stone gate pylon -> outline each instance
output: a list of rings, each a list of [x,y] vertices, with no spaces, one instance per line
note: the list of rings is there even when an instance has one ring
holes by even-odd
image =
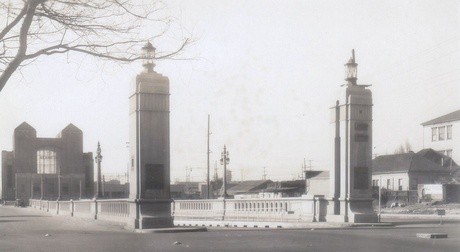
[[[144,71],[137,76],[129,98],[130,107],[129,111],[130,123],[130,167],[129,171],[130,189],[130,219],[129,226],[140,229],[172,227],[170,188],[170,131],[169,116],[170,112],[169,101],[169,79],[154,71],[155,48],[149,41],[143,48],[144,54]]]
[[[367,85],[357,85],[357,64],[355,60],[355,55],[353,49],[352,56],[346,65],[346,84],[341,96],[337,101],[335,106],[331,108],[331,115],[332,130],[334,137],[334,165],[330,173],[330,195],[328,209],[327,221],[338,222],[367,223],[373,223],[378,221],[377,216],[373,210],[372,203],[372,189],[371,185],[372,167],[372,94]]]

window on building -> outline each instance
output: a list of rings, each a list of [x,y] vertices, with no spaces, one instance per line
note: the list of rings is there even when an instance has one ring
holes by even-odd
[[[438,140],[440,141],[445,140],[445,133],[446,127],[442,126],[444,127],[438,127]]]
[[[398,189],[399,191],[403,190],[403,179],[399,178],[401,179],[398,179]]]
[[[56,152],[51,150],[38,150],[37,153],[37,173],[42,174],[56,174]]]
[[[447,135],[446,139],[452,139],[452,125],[449,125],[445,128],[447,128]]]
[[[437,141],[437,128],[435,127],[433,128],[432,129],[432,141]]]
[[[387,179],[386,185],[386,189],[390,189],[391,180],[389,179]]]
[[[378,187],[379,185],[379,181],[380,180],[376,179],[372,181],[372,185],[375,187]]]

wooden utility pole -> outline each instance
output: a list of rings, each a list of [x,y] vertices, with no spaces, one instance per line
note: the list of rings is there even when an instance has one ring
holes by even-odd
[[[210,199],[210,146],[209,148],[210,144],[210,116],[208,113],[208,122],[207,139],[207,199]]]

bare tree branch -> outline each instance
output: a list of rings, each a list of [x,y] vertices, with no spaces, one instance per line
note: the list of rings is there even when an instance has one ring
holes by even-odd
[[[0,92],[14,73],[34,61],[41,56],[49,56],[59,54],[67,54],[69,58],[73,53],[85,54],[101,59],[122,62],[130,62],[142,59],[139,49],[147,40],[158,39],[164,36],[166,31],[169,27],[170,18],[162,17],[156,1],[146,2],[139,0],[13,0],[13,5],[0,3],[0,11],[4,11],[11,20],[0,32]],[[158,52],[156,59],[175,59],[192,41],[188,38],[184,38],[177,41],[177,49],[170,51]],[[148,25],[154,31],[142,35],[142,25]],[[152,18],[154,13],[158,18]]]
[[[16,56],[7,66],[0,76],[0,92],[6,84],[7,81],[11,76],[17,69],[23,60],[27,50],[27,42],[28,32],[32,22],[37,5],[42,1],[39,0],[28,0],[26,3],[26,11],[24,19],[20,31],[19,44],[19,48],[17,52]]]
[[[0,33],[0,40],[3,39],[3,38],[13,27],[17,25],[22,18],[23,18],[26,13],[28,4],[26,3],[25,2],[24,6],[21,11],[12,22],[5,27]]]

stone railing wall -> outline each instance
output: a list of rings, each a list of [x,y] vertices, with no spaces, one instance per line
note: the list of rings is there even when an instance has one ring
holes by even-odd
[[[98,200],[97,203],[97,218],[99,219],[103,219],[112,221],[116,221],[121,219],[124,220],[129,217],[130,211],[129,202],[126,200],[120,199],[116,200]]]
[[[172,203],[172,213],[175,225],[181,226],[188,225],[198,225],[239,226],[248,226],[248,222],[252,226],[257,226],[257,223],[263,223],[262,226],[267,226],[266,223],[275,223],[273,225],[282,226],[278,223],[303,223],[310,222],[325,221],[327,205],[327,201],[320,197],[313,198],[272,198],[250,199],[223,199],[201,200],[177,200]]]
[[[271,198],[249,199],[223,199],[201,200],[177,200],[170,203],[175,226],[220,226],[243,227],[294,227],[303,223],[325,221],[327,205],[327,200],[321,197],[309,198]],[[67,216],[105,220],[124,223],[130,222],[130,208],[133,212],[133,202],[126,199],[59,201],[50,201],[31,199],[29,202],[30,207],[36,208],[53,214]]]
[[[49,201],[45,200],[29,199],[29,206],[35,208],[58,215],[71,216],[94,219],[99,219],[120,222],[126,222],[129,217],[129,203],[128,199],[91,200]]]

